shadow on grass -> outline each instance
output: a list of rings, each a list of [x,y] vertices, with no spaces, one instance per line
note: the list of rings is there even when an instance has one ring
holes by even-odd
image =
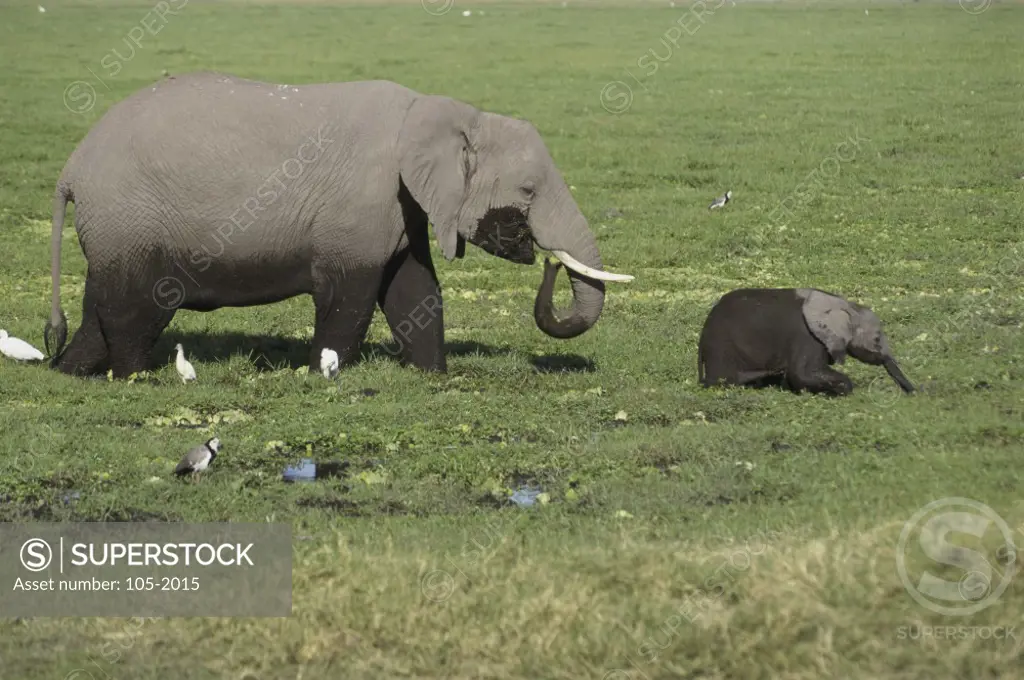
[[[182,333],[168,332],[161,336],[153,351],[153,368],[175,361],[174,345],[182,343],[188,359],[206,363],[229,359],[233,355],[251,356],[258,371],[271,371],[286,367],[293,370],[309,364],[310,342],[273,335],[259,335],[233,332],[221,333]],[[592,372],[597,369],[593,361],[574,354],[551,354],[531,358],[531,362],[537,371],[547,373],[574,372]],[[447,358],[466,356],[508,356],[516,354],[516,349],[500,348],[472,341],[458,341],[444,344]],[[393,342],[362,343],[357,363],[377,358],[389,358],[400,362],[400,346]]]
[[[533,357],[531,362],[538,373],[577,373],[581,372],[592,373],[596,371],[596,364],[591,360],[576,354],[552,354]]]
[[[178,343],[183,344],[188,359],[202,362],[211,362],[227,359],[235,355],[251,356],[258,370],[271,371],[286,367],[293,369],[308,365],[311,342],[273,335],[259,335],[233,332],[223,333],[167,333],[160,338],[153,352],[154,364],[159,366],[165,356],[168,363],[173,363],[175,354],[174,346]],[[474,342],[446,343],[445,350],[448,357],[468,355],[494,356],[511,354],[513,350],[501,349]],[[390,358],[396,361],[401,360],[398,343],[362,343],[357,363],[376,358]]]

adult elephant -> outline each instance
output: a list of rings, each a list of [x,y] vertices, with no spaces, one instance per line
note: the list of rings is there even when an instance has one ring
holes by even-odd
[[[55,367],[68,374],[87,375],[111,370],[116,378],[147,368],[153,346],[178,308],[201,311],[264,304],[311,293],[317,312],[309,366],[316,370],[323,347],[336,350],[343,364],[354,360],[378,304],[401,345],[402,361],[426,370],[446,371],[440,289],[429,251],[428,219],[446,260],[463,256],[466,241],[509,261],[532,265],[535,245],[551,252],[569,269],[574,301],[567,317],[537,316],[538,328],[557,339],[575,337],[595,325],[603,309],[604,281],[633,278],[604,272],[596,241],[535,128],[527,122],[483,111],[448,97],[421,94],[389,81],[372,81],[294,86],[259,82],[217,73],[201,72],[163,79],[112,106],[72,153],[56,185],[51,236],[53,301],[44,337]],[[67,322],[59,301],[61,235],[67,201],[74,201],[76,229],[88,264],[81,326],[65,349]]]

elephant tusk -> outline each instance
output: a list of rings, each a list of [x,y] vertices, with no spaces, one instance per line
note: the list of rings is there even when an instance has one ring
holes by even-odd
[[[551,250],[552,254],[556,256],[558,260],[568,268],[580,274],[596,280],[628,282],[635,278],[631,275],[610,273],[594,269],[581,263],[571,256],[566,251],[556,250]]]

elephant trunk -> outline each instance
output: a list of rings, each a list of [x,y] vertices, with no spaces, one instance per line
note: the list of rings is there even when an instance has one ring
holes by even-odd
[[[574,303],[569,315],[556,315],[553,303],[553,293],[558,271],[562,266],[561,262],[553,263],[545,257],[543,278],[535,300],[534,317],[538,327],[552,337],[563,339],[571,338],[581,334],[594,325],[603,307],[603,284],[597,280],[590,285],[586,279],[569,269],[570,279],[574,292]],[[588,297],[590,290],[581,288],[577,293],[577,286],[582,284],[597,286],[597,300],[591,301]]]
[[[573,293],[573,303],[568,313],[555,313],[553,302],[554,286],[560,264],[549,266],[545,261],[546,270],[535,300],[534,315],[538,328],[550,336],[561,339],[573,338],[589,330],[597,321],[602,311],[605,291],[603,282],[587,278],[569,268],[568,272]]]
[[[905,393],[913,393],[915,389],[912,384],[903,373],[893,358],[887,358],[883,364],[887,372]]]
[[[538,328],[549,336],[562,339],[573,338],[589,330],[597,321],[603,309],[605,291],[604,282],[595,277],[629,280],[633,277],[622,277],[602,272],[602,264],[596,241],[587,224],[586,220],[576,206],[566,186],[563,194],[549,206],[537,205],[531,213],[531,226],[535,240],[540,247],[551,251],[568,270],[573,294],[573,303],[568,311],[556,315],[553,304],[554,285],[559,266],[545,263],[545,274],[535,300],[534,315]]]

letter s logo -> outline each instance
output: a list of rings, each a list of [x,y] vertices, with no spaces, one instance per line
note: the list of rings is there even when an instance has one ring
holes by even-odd
[[[963,545],[964,535],[977,538],[976,547],[982,547],[982,541],[994,525],[1003,539],[1002,553],[1016,555],[1012,531],[1003,519],[987,505],[967,498],[943,498],[924,506],[905,524],[899,538],[896,552],[897,570],[905,588],[914,600],[932,612],[952,616],[970,615],[992,605],[1007,588],[1017,569],[1016,558],[999,573],[983,553]],[[955,580],[944,579],[929,569],[925,558],[935,564],[957,567],[963,571]],[[912,568],[920,569],[920,576],[915,579],[909,574]],[[922,556],[912,560],[907,555],[913,551]],[[915,541],[911,541],[911,534],[920,531]],[[993,588],[993,575],[998,576],[998,583]],[[955,534],[963,536],[956,542]],[[990,547],[986,541],[984,549]]]

